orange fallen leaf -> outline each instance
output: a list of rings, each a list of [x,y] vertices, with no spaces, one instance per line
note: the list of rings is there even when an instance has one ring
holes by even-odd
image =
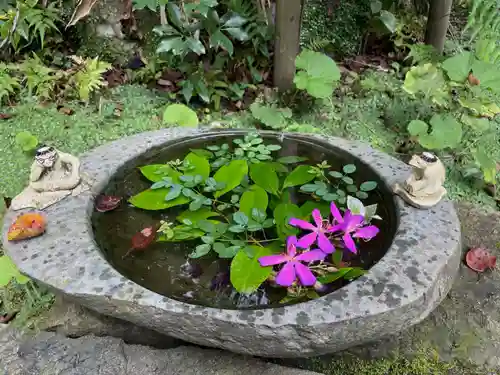
[[[35,237],[40,235],[44,233],[46,228],[46,219],[42,214],[38,213],[26,213],[18,216],[14,222],[9,228],[7,235],[8,241],[17,241]]]

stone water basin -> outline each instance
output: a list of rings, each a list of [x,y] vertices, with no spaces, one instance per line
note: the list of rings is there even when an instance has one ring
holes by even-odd
[[[337,138],[312,135],[260,132],[261,136],[282,143],[284,150],[294,145],[303,153],[314,148],[318,163],[323,158],[351,162],[362,168],[363,179],[376,179],[380,185],[375,199],[383,209],[384,217],[380,238],[365,250],[366,256],[358,261],[369,272],[350,283],[346,283],[320,298],[307,302],[289,305],[278,304],[271,298],[243,299],[233,294],[214,303],[213,295],[199,291],[195,298],[185,298],[185,292],[165,270],[182,264],[184,258],[174,254],[158,259],[161,249],[145,253],[128,263],[121,262],[122,234],[130,237],[142,223],[141,216],[131,214],[134,209],[125,206],[113,214],[113,219],[100,218],[94,214],[94,197],[101,193],[135,194],[142,189],[132,175],[136,167],[149,163],[160,155],[182,155],[182,148],[214,142],[219,139],[244,135],[244,130],[205,131],[185,129],[167,129],[131,136],[102,146],[82,156],[82,171],[94,181],[92,190],[76,197],[69,197],[45,210],[48,218],[47,232],[43,236],[21,243],[9,243],[4,239],[4,249],[24,273],[79,303],[105,315],[110,315],[196,344],[217,347],[240,353],[269,357],[304,357],[329,353],[367,342],[404,329],[422,320],[440,303],[450,289],[459,264],[461,251],[459,222],[452,203],[445,200],[431,210],[419,210],[411,207],[391,195],[388,186],[407,177],[410,170],[404,163],[360,143]],[[3,231],[18,213],[8,212]]]

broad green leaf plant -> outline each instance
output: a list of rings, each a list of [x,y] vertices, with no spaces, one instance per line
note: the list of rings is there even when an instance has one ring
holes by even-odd
[[[294,83],[297,90],[305,92],[312,97],[319,100],[327,100],[331,101],[333,93],[340,79],[340,70],[334,61],[329,57],[322,53],[305,49],[296,57],[296,73],[294,79]],[[314,133],[320,133],[319,129],[309,125],[296,123],[292,119],[292,112],[290,108],[282,108],[276,105],[262,103],[256,101],[250,105],[250,111],[253,117],[261,124],[270,129],[278,130]]]
[[[434,103],[436,113],[427,121],[423,118],[417,118],[409,123],[407,129],[409,133],[423,148],[443,152],[460,149],[466,164],[475,163],[482,173],[484,181],[489,184],[496,184],[496,161],[488,157],[487,150],[494,146],[498,139],[493,123],[496,116],[500,115],[500,65],[496,59],[491,59],[484,49],[478,48],[474,51],[464,51],[441,61],[425,62],[411,68],[406,74],[403,89],[416,99],[423,98]],[[481,47],[481,41],[477,44]]]
[[[130,198],[129,202],[137,208],[147,210],[163,210],[176,207],[180,212],[176,217],[175,223],[162,222],[157,234],[157,242],[197,241],[189,257],[197,258],[210,256],[231,259],[230,279],[233,286],[239,293],[250,293],[275,276],[274,267],[263,266],[259,259],[280,252],[285,242],[290,241],[289,237],[299,234],[299,229],[291,225],[291,219],[310,220],[316,209],[329,216],[332,201],[360,216],[368,223],[373,219],[381,219],[376,214],[376,205],[364,206],[362,202],[377,186],[376,181],[367,181],[357,186],[353,178],[357,167],[353,164],[344,165],[341,171],[335,171],[325,162],[318,165],[311,164],[306,158],[297,156],[276,157],[275,153],[281,149],[281,145],[266,142],[257,133],[249,133],[243,137],[234,139],[231,143],[211,144],[202,149],[193,149],[181,160],[171,160],[164,164],[146,165],[140,168],[142,175],[151,182],[150,188]],[[303,298],[314,298],[319,295],[312,289],[295,284],[285,302]],[[355,266],[343,271],[340,258],[335,261],[341,273],[337,278],[354,278],[363,274],[363,270]],[[289,189],[295,187],[305,202],[300,205],[292,200]],[[329,277],[333,268],[324,269],[319,265],[319,275]]]

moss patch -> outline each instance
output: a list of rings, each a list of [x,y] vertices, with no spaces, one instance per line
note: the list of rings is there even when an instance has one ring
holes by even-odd
[[[327,375],[485,375],[485,370],[475,366],[456,363],[447,363],[440,360],[436,352],[423,349],[410,358],[401,356],[376,360],[363,360],[350,355],[325,358],[319,357],[311,359],[281,362],[281,364],[297,367]]]

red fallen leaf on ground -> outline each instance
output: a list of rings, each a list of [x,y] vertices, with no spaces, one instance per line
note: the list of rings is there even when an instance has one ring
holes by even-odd
[[[117,196],[112,196],[102,195],[97,199],[95,207],[98,212],[107,212],[116,209],[120,204],[122,200],[122,198]]]
[[[496,266],[496,256],[491,255],[487,250],[483,248],[477,247],[478,248],[473,248],[468,251],[466,255],[466,264],[473,270],[477,272],[481,273],[489,269],[494,269]]]
[[[154,241],[156,232],[155,228],[151,226],[152,227],[147,227],[143,229],[139,232],[134,235],[131,240],[132,246],[122,258],[122,259],[126,257],[130,254],[135,251],[141,251],[147,248]]]
[[[46,219],[42,214],[38,213],[27,213],[19,216],[16,219],[9,228],[7,235],[8,241],[17,241],[34,237],[38,236],[44,233],[46,228]]]

